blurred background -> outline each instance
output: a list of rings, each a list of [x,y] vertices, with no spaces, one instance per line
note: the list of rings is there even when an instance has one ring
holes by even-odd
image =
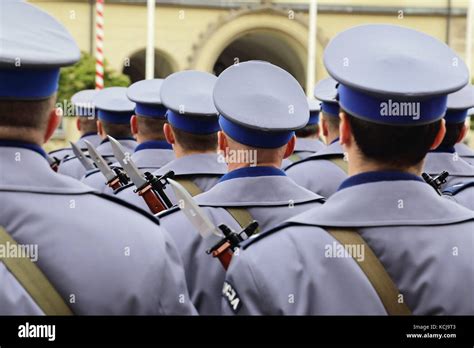
[[[29,0],[34,4],[49,12],[68,28],[83,52],[83,58],[78,64],[62,71],[58,96],[58,105],[69,99],[71,95],[80,90],[95,87],[97,34],[100,29],[102,53],[105,62],[104,87],[115,85],[127,86],[131,83],[151,76],[163,78],[176,71],[187,69],[194,69],[212,72],[218,75],[231,64],[254,59],[270,61],[291,73],[309,94],[315,82],[327,76],[322,60],[323,51],[330,39],[342,30],[357,25],[371,23],[390,23],[414,28],[438,38],[457,51],[473,72],[474,58],[472,41],[474,18],[473,14],[474,0],[308,0],[304,1],[262,0],[223,1],[213,0],[105,0],[97,28],[97,0]],[[50,150],[63,146],[67,140],[76,140],[78,136],[73,119],[64,116],[62,125],[45,149]],[[147,46],[149,64],[147,73]]]

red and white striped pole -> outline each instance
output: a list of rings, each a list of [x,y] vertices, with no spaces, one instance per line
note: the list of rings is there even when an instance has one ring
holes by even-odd
[[[103,29],[104,21],[103,15],[104,11],[104,0],[96,0],[96,77],[95,79],[96,89],[100,90],[104,88],[104,60],[103,49],[104,27]]]

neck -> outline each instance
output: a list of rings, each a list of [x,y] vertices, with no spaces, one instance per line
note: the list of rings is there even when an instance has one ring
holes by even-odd
[[[176,144],[173,144],[173,150],[176,158],[180,158],[192,155],[201,154],[216,154],[217,152],[217,148],[216,150],[202,151],[191,151],[183,149],[183,148]]]
[[[337,132],[329,132],[326,138],[327,145],[331,144],[331,143],[339,137],[339,133]]]
[[[348,163],[348,172],[349,176],[351,176],[367,172],[378,171],[395,171],[407,173],[419,176],[421,176],[423,165],[423,161],[415,166],[407,167],[398,167],[376,162],[366,159],[359,155],[351,153],[348,154],[350,160]]]

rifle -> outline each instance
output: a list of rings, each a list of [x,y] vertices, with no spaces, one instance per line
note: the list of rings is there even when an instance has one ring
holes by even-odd
[[[438,175],[434,177],[433,177],[427,173],[422,173],[422,177],[425,181],[427,183],[434,188],[437,193],[438,193],[441,197],[442,193],[440,189],[442,185],[446,183],[446,179],[449,175],[448,171],[444,171]]]
[[[196,202],[193,198],[182,185],[172,179],[168,179],[169,184],[171,185],[179,202],[179,207],[191,223],[197,230],[204,239],[214,234],[222,239],[212,247],[205,252],[213,257],[218,258],[225,270],[227,270],[233,255],[238,248],[240,243],[256,233],[258,226],[258,222],[254,220],[241,231],[237,233],[232,230],[226,225],[222,224],[217,227],[213,225],[201,207]]]
[[[162,176],[161,177],[157,177],[148,172],[142,174],[118,141],[112,137],[108,136],[116,159],[117,159],[136,187],[135,192],[142,197],[152,213],[155,214],[174,206],[164,191],[165,188],[168,183],[168,179],[174,177],[174,172],[170,171]]]

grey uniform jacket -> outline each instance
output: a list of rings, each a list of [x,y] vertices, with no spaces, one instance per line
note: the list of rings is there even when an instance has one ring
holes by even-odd
[[[447,181],[442,187],[443,189],[452,186],[456,184],[463,183],[474,180],[474,167],[462,159],[457,153],[443,152],[429,152],[426,157],[424,167],[424,171],[432,176],[440,174],[443,171],[447,171],[449,174]]]
[[[467,145],[463,143],[458,143],[455,145],[455,149],[459,156],[467,162],[472,165],[474,165],[474,150]]]
[[[134,153],[130,157],[131,159],[142,173],[147,172],[154,172],[174,159],[174,151],[167,149],[138,149],[138,146]],[[87,172],[81,181],[91,187],[96,189],[100,192],[108,194],[113,194],[113,190],[106,184],[106,180],[102,173],[98,170],[96,170]],[[121,164],[117,162],[112,164],[110,166],[121,168]]]
[[[298,158],[291,160],[292,156],[283,160],[282,165],[282,169],[286,169],[290,165],[306,158],[312,155],[326,147],[324,143],[317,139],[313,139],[299,138],[297,137],[294,151],[293,155],[294,155]]]
[[[38,266],[57,290],[68,303],[74,299],[70,306],[75,314],[101,314],[105,315],[132,314],[195,314],[195,310],[189,300],[181,261],[173,241],[154,217],[112,198],[105,198],[95,193],[88,187],[68,177],[54,173],[41,153],[22,147],[0,147],[0,224],[19,244],[38,245]],[[0,315],[19,314],[43,314],[40,309],[4,265],[0,263]]]
[[[81,137],[76,143],[76,145],[84,151],[88,151],[85,142],[84,144],[84,140],[88,140],[90,142],[96,147],[99,145],[102,140],[98,134],[92,133],[91,134],[87,134]],[[75,155],[70,147],[66,148],[64,148],[56,150],[49,152],[49,155],[53,157],[58,159],[60,161],[64,160],[67,157],[72,157]]]
[[[219,183],[206,193],[196,196],[196,200],[210,218],[215,226],[225,224],[236,232],[241,230],[239,223],[223,208],[228,207],[245,207],[252,216],[259,224],[260,231],[268,230],[290,217],[319,205],[323,202],[323,198],[299,186],[286,176],[253,176],[237,177],[227,180],[225,178],[237,171],[234,171],[223,177]],[[206,315],[215,315],[220,314],[220,295],[224,279],[225,272],[218,259],[206,254],[206,251],[221,239],[217,236],[212,236],[206,239],[202,239],[198,232],[191,224],[180,210],[176,209],[159,215],[161,224],[169,230],[179,250],[184,263],[187,282],[191,298],[199,313]]]
[[[335,156],[343,157],[343,150],[340,144],[336,141],[314,154],[301,161],[291,165],[285,170],[290,178],[291,178],[298,184],[303,187],[324,197],[329,197],[336,192],[340,184],[347,176],[343,169],[328,160],[328,157]]]
[[[227,172],[227,166],[222,162],[217,154],[194,154],[175,159],[153,173],[156,177],[163,175],[173,170],[177,178],[185,178],[190,179],[204,192],[210,189],[218,182],[219,178]],[[137,188],[133,184],[121,188],[115,191],[116,197],[148,211],[149,209],[142,197],[133,191]],[[177,200],[172,189],[168,186],[164,191],[172,203],[176,204]]]
[[[225,314],[312,315],[382,315],[386,312],[374,289],[353,258],[348,254],[336,254],[337,247],[342,247],[325,229],[329,227],[339,227],[356,228],[374,252],[394,281],[408,306],[417,315],[458,314],[474,314],[474,265],[472,261],[472,252],[474,236],[474,216],[473,212],[437,195],[433,189],[419,179],[408,179],[403,175],[399,178],[368,180],[367,176],[354,176],[345,181],[348,185],[334,194],[324,205],[290,219],[287,223],[242,245],[239,255],[234,257],[226,275],[225,295],[222,299],[222,309]],[[355,253],[356,258],[365,255]],[[365,173],[374,177],[373,173]]]
[[[80,162],[76,157],[70,157],[72,158],[67,158],[60,164],[58,172],[62,174],[67,175],[79,180],[86,174],[86,170]],[[109,140],[103,140],[100,145],[95,148],[104,158],[104,159],[110,163],[116,162],[112,150]],[[132,153],[137,145],[136,141],[132,139],[126,138],[128,139],[117,139],[121,144],[128,152]]]

